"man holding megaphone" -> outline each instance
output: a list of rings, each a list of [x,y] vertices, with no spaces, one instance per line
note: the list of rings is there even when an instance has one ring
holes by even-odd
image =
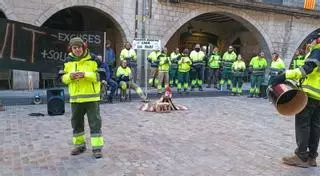
[[[293,80],[298,80],[302,89],[308,96],[308,101],[306,106],[302,111],[295,115],[295,131],[297,147],[293,156],[283,157],[282,159],[285,164],[300,167],[317,167],[316,159],[318,155],[318,149],[320,133],[320,37],[317,38],[314,38],[313,44],[310,55],[306,59],[304,64],[301,68],[297,68],[293,70],[288,70],[284,73],[276,77],[272,83],[273,87],[278,84],[284,83],[286,79]]]

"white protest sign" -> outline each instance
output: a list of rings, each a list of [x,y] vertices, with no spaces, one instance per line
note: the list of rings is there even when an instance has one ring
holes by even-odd
[[[160,40],[146,39],[134,39],[133,42],[132,47],[133,49],[150,50],[161,50],[161,42]]]

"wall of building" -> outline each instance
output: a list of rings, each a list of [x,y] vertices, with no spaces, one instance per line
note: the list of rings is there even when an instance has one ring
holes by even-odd
[[[174,4],[157,0],[153,0],[151,7],[151,18],[146,20],[146,37],[156,39],[161,39],[164,46],[172,37],[177,41],[176,31],[193,18],[205,13],[219,13],[230,16],[242,24],[249,31],[239,32],[240,39],[247,45],[246,50],[242,51],[245,54],[249,53],[250,48],[256,52],[258,46],[266,51],[269,56],[271,52],[278,51],[288,65],[290,62],[294,52],[305,38],[312,32],[320,27],[319,19],[281,14],[270,12],[258,11],[243,9],[238,9],[231,7],[210,5],[198,3],[182,3]],[[38,0],[2,0],[0,3],[0,8],[5,14],[8,19],[15,20],[35,25],[40,26],[54,14],[61,10],[69,7],[80,6],[90,7],[105,14],[115,22],[118,29],[123,37],[122,40],[127,40],[132,41],[135,36],[135,0],[97,0],[93,1],[85,0],[52,0],[48,1]],[[15,82],[24,82],[20,84],[26,85],[23,78],[26,72],[19,72],[14,73]],[[232,31],[221,27],[219,31],[213,31],[211,32],[225,33],[226,38]],[[138,37],[142,36],[141,24],[141,20],[139,22]],[[245,40],[253,36],[256,40]],[[139,12],[141,15],[141,1],[139,1],[140,8]],[[203,30],[208,30],[205,26]],[[170,45],[174,46],[174,42]],[[115,50],[120,51],[120,48]]]

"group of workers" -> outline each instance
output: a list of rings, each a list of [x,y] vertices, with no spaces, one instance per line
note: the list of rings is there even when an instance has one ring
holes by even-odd
[[[157,88],[159,94],[164,92],[166,86],[177,87],[178,93],[188,93],[189,88],[192,92],[196,88],[203,92],[203,83],[206,68],[207,77],[206,80],[207,84],[207,88],[211,88],[211,85],[220,90],[231,90],[231,95],[241,95],[243,91],[242,87],[246,73],[251,74],[250,81],[251,84],[249,97],[260,97],[261,93],[261,85],[265,80],[265,72],[269,68],[269,83],[273,80],[276,75],[280,74],[286,69],[283,61],[280,57],[278,53],[273,53],[270,67],[268,64],[263,51],[256,56],[252,58],[248,67],[240,54],[237,55],[232,45],[228,47],[228,51],[221,55],[218,47],[212,47],[212,51],[207,54],[206,50],[197,43],[191,52],[186,48],[181,53],[178,47],[170,54],[165,46],[162,50],[154,50],[146,57],[150,65],[150,78],[148,81],[151,86]],[[137,69],[137,57],[129,42],[126,43],[120,54],[120,64],[115,73],[115,80],[109,75],[113,73],[115,59],[113,59],[113,64],[110,66],[110,58],[108,50],[110,43],[107,41],[107,50],[104,64],[108,74],[107,79],[111,91],[106,101],[112,102],[115,90],[120,86],[121,92],[121,99],[126,97],[125,91],[129,88],[134,88],[143,100],[145,97],[140,87],[135,84],[133,79]],[[296,56],[291,67],[298,67],[303,64],[304,58],[300,51]]]
[[[241,55],[235,52],[233,46],[229,46],[227,51],[222,56],[219,52],[219,48],[215,45],[208,53],[205,46],[201,47],[200,44],[196,44],[194,48],[191,52],[186,48],[180,54],[180,49],[176,48],[171,54],[165,46],[162,50],[154,50],[146,57],[150,65],[150,71],[148,83],[157,90],[159,94],[163,94],[165,87],[177,87],[178,94],[187,93],[197,88],[203,92],[203,84],[205,79],[209,89],[213,83],[214,88],[221,90],[230,90],[231,95],[241,95],[243,91],[242,86],[246,75],[250,75],[250,88],[248,97],[261,97],[261,85],[266,81],[269,86],[275,77],[285,71],[285,64],[277,52],[272,53],[272,60],[269,66],[265,57],[265,53],[262,51],[252,58],[247,66]],[[131,46],[130,42],[126,42],[120,54],[120,64],[116,68],[115,55],[110,46],[110,41],[106,41],[106,54],[104,58],[100,57],[107,74],[106,79],[110,92],[107,97],[107,101],[112,103],[116,90],[120,87],[120,100],[128,99],[127,90],[131,88],[135,89],[139,96],[146,101],[146,97],[140,87],[134,83],[137,69],[137,56],[135,51]],[[290,68],[297,68],[303,65],[304,61],[304,52],[297,50]],[[268,76],[270,80],[265,80],[266,70],[269,70]]]

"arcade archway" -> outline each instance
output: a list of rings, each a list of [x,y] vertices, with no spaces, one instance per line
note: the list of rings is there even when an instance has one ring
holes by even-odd
[[[123,46],[123,40],[127,38],[124,34],[123,30],[120,25],[116,22],[112,16],[106,13],[99,9],[91,7],[85,6],[73,6],[75,7],[70,7],[59,11],[54,14],[43,23],[41,27],[46,27],[56,29],[70,31],[95,31],[106,32],[106,40],[111,40],[111,47],[118,56]],[[41,80],[51,79],[44,75],[50,74],[41,74]],[[42,88],[47,83],[42,82]],[[93,19],[100,19],[98,20],[91,20]]]
[[[316,38],[320,36],[320,28],[319,28],[310,33],[307,37],[304,38],[296,50],[291,59],[290,66],[290,68],[293,68],[298,67],[294,65],[294,59],[296,59],[298,57],[306,57],[306,56],[310,50],[310,46],[311,40],[312,39]]]
[[[227,13],[217,12],[215,13],[205,13],[197,16],[189,20],[184,24],[175,32],[167,43],[167,45],[171,50],[175,47],[179,47],[180,49],[187,48],[192,49],[195,43],[199,43],[204,46],[209,46],[214,45],[219,47],[221,53],[224,53],[229,45],[233,45],[237,53],[242,55],[246,62],[248,63],[252,57],[256,55],[260,50],[264,50],[269,57],[271,52],[268,50],[267,43],[262,35],[258,29],[254,27],[251,23],[238,16]]]

